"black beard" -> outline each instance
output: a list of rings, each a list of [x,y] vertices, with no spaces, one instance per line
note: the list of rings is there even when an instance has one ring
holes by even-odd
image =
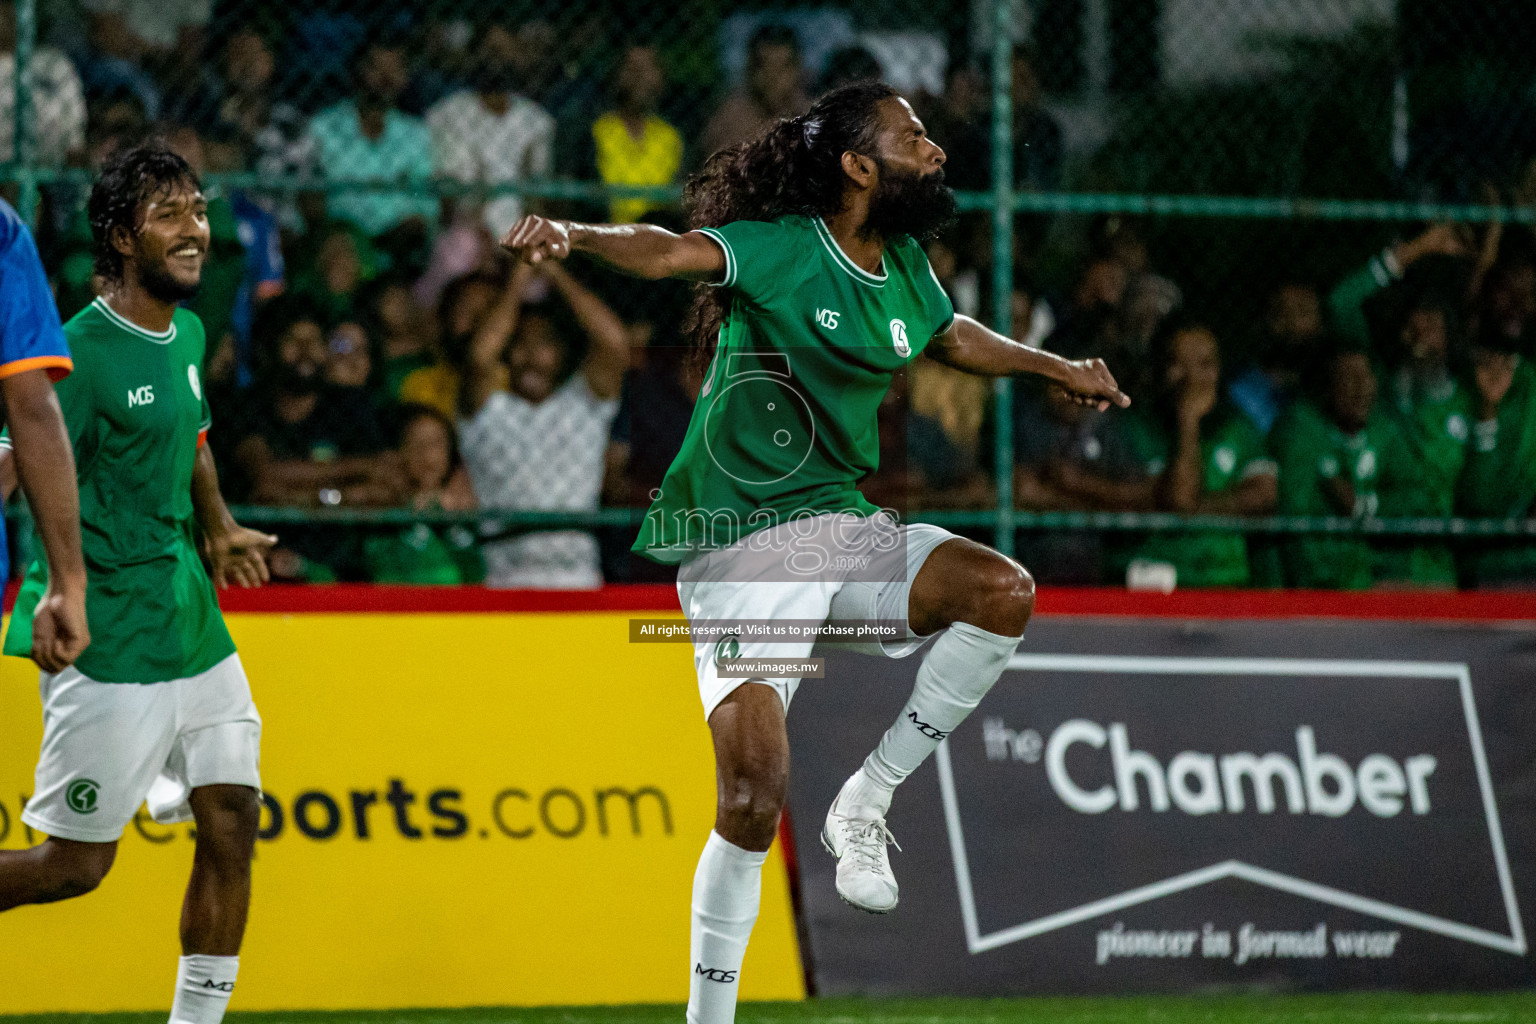
[[[142,287],[156,300],[167,303],[177,303],[191,299],[198,293],[201,283],[200,279],[191,285],[184,284],[171,275],[163,264],[157,265],[140,263],[138,276]]]
[[[870,199],[869,210],[861,233],[886,239],[907,235],[922,245],[932,241],[955,223],[958,215],[958,207],[953,191],[945,185],[943,169],[928,173],[898,173],[877,159],[881,179]]]

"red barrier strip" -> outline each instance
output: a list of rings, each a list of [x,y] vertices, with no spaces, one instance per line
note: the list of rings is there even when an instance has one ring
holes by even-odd
[[[1041,615],[1158,617],[1208,619],[1336,618],[1477,621],[1536,621],[1536,592],[1492,592],[1180,591],[1167,595],[1110,588],[1041,588],[1036,607]],[[267,613],[331,612],[335,613],[530,612],[627,611],[641,613],[676,613],[679,609],[675,588],[669,585],[612,585],[594,591],[508,591],[469,587],[416,587],[373,585],[275,586],[249,591],[233,589],[222,592],[219,601],[226,612]]]

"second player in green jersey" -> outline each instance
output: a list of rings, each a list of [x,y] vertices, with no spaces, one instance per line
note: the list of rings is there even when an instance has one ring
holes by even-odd
[[[79,469],[83,545],[88,570],[87,611],[93,641],[75,664],[84,675],[104,683],[153,683],[199,675],[236,651],[217,607],[213,586],[197,551],[194,534],[192,481],[200,445],[210,426],[210,417],[200,374],[205,351],[204,327],[193,312],[177,308],[167,331],[150,331],[114,312],[104,298],[97,298],[64,327],[75,361],[75,371],[56,386]],[[47,583],[46,567],[39,561],[30,568],[19,594],[3,651],[24,656],[31,646],[31,614]]]
[[[179,1024],[219,1024],[234,987],[250,896],[251,864],[260,813],[260,716],[215,599],[214,584],[260,585],[267,577],[264,554],[276,538],[235,524],[219,492],[216,469],[205,439],[211,421],[202,380],[205,334],[197,316],[178,307],[198,290],[209,242],[206,202],[196,175],[182,157],[150,144],[109,159],[89,198],[89,212],[102,295],[66,325],[75,371],[58,388],[79,484],[86,614],[93,640],[72,667],[42,673],[43,744],[23,821],[48,838],[27,850],[0,851],[0,910],[83,895],[96,887],[112,866],[119,838],[144,804],[159,824],[196,821],[196,851],[181,914],[181,948],[170,1020]],[[39,602],[49,581],[41,562],[28,570],[6,638],[5,654],[31,652]]]

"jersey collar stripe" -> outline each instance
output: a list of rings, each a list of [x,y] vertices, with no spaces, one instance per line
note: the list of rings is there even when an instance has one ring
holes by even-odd
[[[174,321],[165,332],[152,332],[128,320],[115,312],[103,298],[97,297],[91,304],[116,325],[130,332],[160,344],[167,344],[175,338],[177,331]]]
[[[720,245],[725,256],[726,266],[724,279],[717,285],[721,287],[731,287],[735,285],[737,278],[737,261],[734,253],[728,241],[717,231],[711,228],[701,228],[700,231]]]
[[[852,261],[845,253],[821,218],[817,217],[814,221],[819,238],[841,268],[860,281],[877,287],[882,286],[888,278],[888,274],[884,273],[878,275],[870,273]]]

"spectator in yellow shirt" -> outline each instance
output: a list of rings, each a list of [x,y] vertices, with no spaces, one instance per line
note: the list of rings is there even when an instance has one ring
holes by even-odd
[[[664,88],[664,75],[655,46],[633,45],[625,50],[615,69],[611,85],[614,107],[594,120],[591,129],[595,167],[601,180],[606,184],[640,186],[667,186],[677,181],[683,162],[684,143],[677,129],[659,116],[656,110]],[[612,222],[635,222],[660,204],[646,199],[615,199],[609,208]]]

